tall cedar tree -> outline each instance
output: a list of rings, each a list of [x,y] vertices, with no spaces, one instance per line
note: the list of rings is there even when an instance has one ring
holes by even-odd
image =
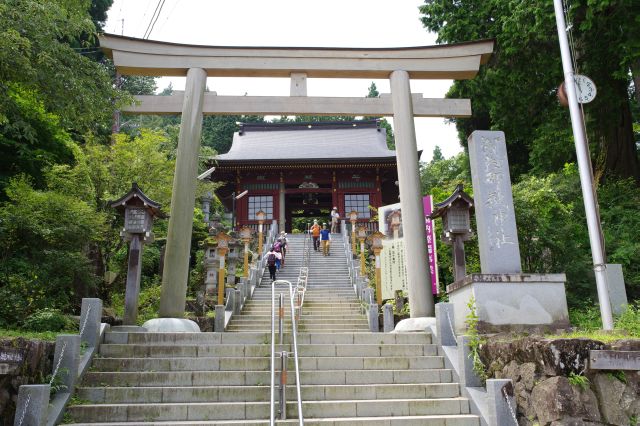
[[[470,119],[455,119],[462,144],[473,130],[499,129],[506,132],[512,174],[516,177],[530,171],[541,174],[560,170],[566,162],[574,161],[575,155],[569,122],[569,112],[558,104],[555,93],[563,77],[553,4],[546,0],[461,0],[457,1],[427,0],[420,8],[422,22],[426,28],[438,33],[438,42],[449,43],[492,38],[496,40],[495,55],[474,80],[455,82],[447,96],[471,98],[474,112]],[[598,95],[594,101],[584,107],[587,130],[596,171],[599,176],[614,175],[633,178],[640,183],[640,169],[636,144],[633,133],[632,102],[640,102],[639,88],[631,84],[634,77],[638,81],[640,69],[640,3],[636,0],[575,0],[570,3],[569,13],[578,71],[591,77],[597,85]]]

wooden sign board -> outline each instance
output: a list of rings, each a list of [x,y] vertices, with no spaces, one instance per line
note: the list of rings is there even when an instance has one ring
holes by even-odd
[[[627,351],[605,350],[591,350],[589,357],[589,369],[610,370],[640,370],[640,351]]]

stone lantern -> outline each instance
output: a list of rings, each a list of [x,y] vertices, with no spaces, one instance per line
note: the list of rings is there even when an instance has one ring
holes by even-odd
[[[356,248],[356,225],[358,217],[358,213],[356,210],[352,210],[349,214],[349,218],[351,223],[351,227],[352,233],[351,231],[352,249],[352,253],[355,254]]]
[[[249,272],[248,264],[249,244],[251,240],[252,230],[249,226],[243,226],[240,231],[240,237],[244,245],[244,267],[243,276],[248,279],[248,270]]]
[[[366,276],[365,263],[365,255],[364,257],[365,248],[364,244],[367,237],[367,228],[364,226],[358,226],[357,231],[357,236],[360,243],[360,266],[361,276]]]
[[[213,197],[211,193],[212,192],[208,192],[203,196],[202,195],[201,200],[203,215],[203,220],[207,225],[207,227],[211,226],[210,221],[210,210],[211,202],[213,201]]]
[[[385,239],[385,235],[377,230],[369,237],[375,257],[375,272],[376,294],[376,299],[379,306],[383,305],[382,304],[381,274],[381,263],[380,254],[383,248],[383,240]]]
[[[213,295],[217,284],[218,265],[217,246],[215,239],[210,230],[210,236],[204,240],[204,257],[205,279],[205,295]]]
[[[266,214],[264,211],[260,210],[259,211],[255,213],[256,220],[258,220],[258,235],[259,233],[258,239],[259,237],[258,244],[258,252],[260,256],[262,256],[263,240],[263,228],[264,222],[266,218]]]
[[[441,203],[436,204],[434,212],[430,215],[431,219],[442,218],[443,226],[442,241],[449,245],[453,245],[454,277],[455,282],[465,277],[466,273],[466,267],[464,247],[464,242],[470,239],[473,235],[470,223],[470,215],[473,209],[474,203],[474,199],[463,191],[463,185],[459,184],[456,188],[452,195]]]
[[[119,234],[130,243],[125,300],[125,308],[123,325],[136,325],[138,310],[138,300],[140,288],[142,249],[142,244],[153,242],[154,238],[152,229],[154,217],[165,217],[160,210],[161,205],[146,196],[134,181],[130,191],[122,197],[109,203],[110,207],[114,208],[120,213],[124,215],[124,227]]]
[[[229,245],[232,240],[232,238],[224,232],[220,232],[217,236],[217,252],[219,259],[218,284],[218,296],[217,305],[224,305],[225,277],[225,256],[229,249]]]

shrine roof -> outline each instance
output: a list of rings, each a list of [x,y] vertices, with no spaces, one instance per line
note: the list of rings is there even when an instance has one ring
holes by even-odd
[[[386,142],[386,129],[379,127],[375,121],[350,121],[346,122],[284,123],[246,123],[241,126],[241,130],[235,133],[230,151],[217,157],[218,164],[252,162],[284,162],[288,161],[309,162],[337,162],[355,159],[373,161],[395,161],[396,151],[388,149]]]

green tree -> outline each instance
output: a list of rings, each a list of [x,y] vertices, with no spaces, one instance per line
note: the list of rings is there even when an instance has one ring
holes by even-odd
[[[433,195],[436,200],[442,201],[448,197],[455,189],[457,185],[463,184],[466,192],[471,193],[471,179],[468,156],[464,151],[448,159],[444,158],[439,147],[435,147],[432,160],[428,163],[421,163],[420,175],[422,190],[423,193]]]
[[[6,111],[9,97],[10,83],[19,84],[36,94],[46,111],[60,117],[62,127],[73,133],[95,132],[110,121],[113,100],[117,96],[105,67],[85,57],[70,45],[80,38],[95,33],[95,27],[88,13],[89,1],[72,2],[60,0],[37,1],[33,0],[5,0],[0,6],[0,123],[6,124]]]
[[[567,272],[567,291],[569,304],[576,305],[589,298],[596,300],[596,290],[592,267],[592,262],[578,172],[575,164],[567,164],[561,171],[545,177],[528,176],[513,186],[513,195],[524,269],[528,272]],[[640,189],[629,180],[608,179],[598,190],[601,220],[606,243],[607,262],[622,264],[629,300],[640,298],[640,270],[633,260],[640,256],[640,220],[637,213],[640,202]]]
[[[421,163],[420,174],[422,193],[431,195],[435,204],[443,201],[449,197],[459,184],[463,184],[465,191],[472,196],[471,182],[468,155],[464,152],[448,159],[444,158],[440,149],[437,145],[434,149],[432,160],[428,163]],[[453,282],[453,263],[451,247],[443,242],[439,237],[442,233],[442,220],[434,220],[437,250],[439,278],[441,288]],[[465,256],[468,273],[479,272],[479,255],[476,236],[474,235],[471,240],[465,243]],[[472,228],[475,222],[472,217]]]
[[[0,204],[0,238],[3,242],[0,249],[0,324],[16,324],[35,311],[45,308],[55,308],[67,311],[78,306],[81,297],[90,295],[98,281],[84,251],[88,244],[102,241],[104,229],[104,215],[97,213],[93,207],[72,195],[50,190],[41,191],[33,189],[28,179],[23,176],[12,179],[6,188],[8,200]]]
[[[38,98],[37,92],[22,85],[23,84],[7,84],[4,102],[4,123],[0,123],[0,188],[4,188],[11,177],[21,173],[25,173],[32,177],[36,185],[41,188],[45,186],[42,169],[58,162],[69,162],[73,159],[71,138],[67,132],[62,129],[59,117],[52,113],[47,112],[43,103]]]
[[[565,162],[573,160],[575,156],[570,131],[568,111],[560,107],[556,99],[556,88],[563,79],[553,6],[547,1],[490,0],[481,2],[470,0],[451,2],[440,0],[427,0],[421,9],[423,26],[438,33],[438,42],[459,42],[487,38],[496,38],[496,53],[474,80],[455,82],[447,96],[471,98],[473,106],[473,116],[468,119],[455,119],[462,144],[473,130],[500,129],[506,132],[512,175],[515,179],[531,170],[538,173],[560,170]],[[585,106],[588,133],[596,156],[597,174],[612,174],[640,179],[638,154],[632,131],[630,73],[640,54],[640,34],[636,29],[640,16],[640,2],[627,0],[579,0],[573,2],[569,12],[573,26],[577,63],[580,71],[591,76],[599,87],[598,96],[593,103]]]
[[[364,117],[364,119],[379,119],[380,126],[386,130],[386,135],[387,147],[392,150],[395,150],[395,140],[392,126],[390,124],[385,118],[371,117]],[[376,98],[380,96],[379,92],[375,83],[376,82],[372,82],[368,89],[367,98]]]
[[[72,139],[80,141],[90,134],[108,134],[114,101],[119,94],[112,86],[106,67],[85,56],[85,47],[90,47],[96,28],[89,13],[90,1],[37,0],[6,0],[0,4],[0,153],[2,157],[2,171],[0,175],[0,189],[6,185],[10,177],[20,173],[26,173],[34,178],[33,183],[39,188],[44,188],[42,169],[56,163],[72,161],[73,156],[68,142]],[[95,15],[100,19],[99,6]]]

